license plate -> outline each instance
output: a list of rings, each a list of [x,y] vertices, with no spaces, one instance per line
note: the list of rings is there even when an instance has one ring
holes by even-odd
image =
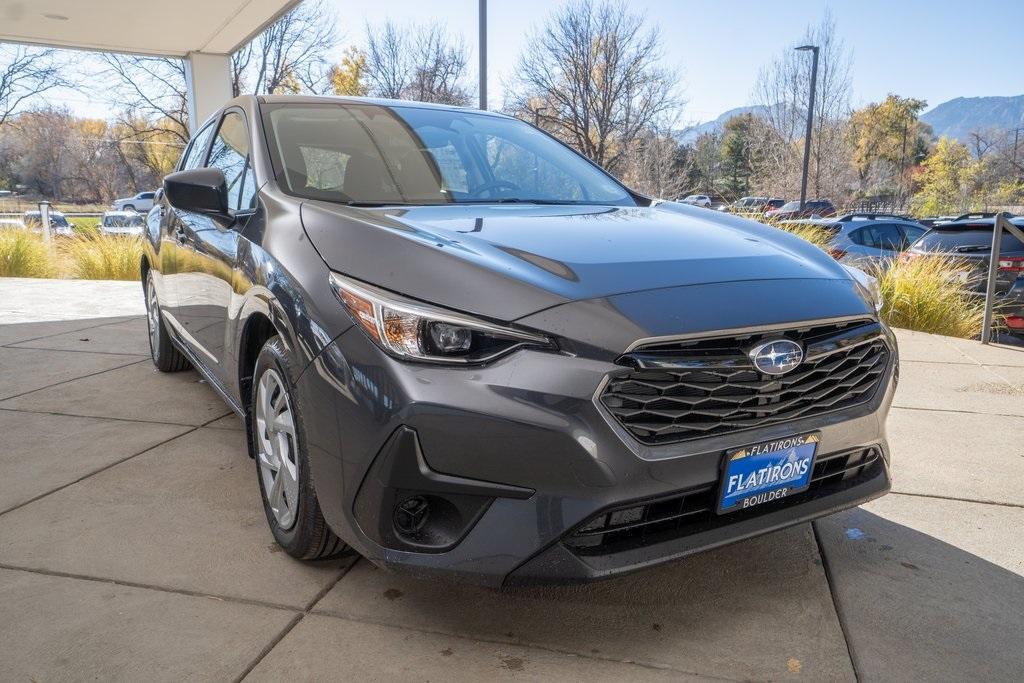
[[[718,508],[720,514],[746,509],[781,499],[803,491],[809,488],[815,454],[820,438],[820,434],[814,433],[764,442],[726,452]]]

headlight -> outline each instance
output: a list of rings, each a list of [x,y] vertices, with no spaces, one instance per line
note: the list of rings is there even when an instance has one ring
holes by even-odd
[[[522,346],[556,349],[554,342],[545,336],[503,327],[462,314],[411,300],[332,272],[330,282],[340,300],[367,334],[384,350],[402,359],[454,364],[482,363],[496,358]]]
[[[874,305],[876,312],[880,312],[884,303],[878,280],[861,269],[845,264],[841,264],[854,279],[863,291],[870,302]]]

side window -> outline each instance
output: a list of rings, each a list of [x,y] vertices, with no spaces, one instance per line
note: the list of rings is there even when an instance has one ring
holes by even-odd
[[[891,224],[882,224],[880,225],[874,225],[861,228],[858,232],[862,234],[861,240],[853,239],[856,243],[873,248],[889,250],[902,250],[903,236],[898,226]]]
[[[229,111],[224,116],[212,145],[207,165],[209,167],[219,168],[225,176],[228,194],[228,207],[235,210],[250,208],[249,204],[254,200],[254,184],[248,161],[249,147],[246,127],[241,115],[233,111]],[[245,191],[246,180],[250,186],[249,192]]]
[[[882,249],[900,251],[903,247],[903,235],[899,227],[893,224],[879,225],[878,234],[878,246]]]
[[[926,231],[923,229],[916,227],[907,225],[903,225],[901,228],[905,236],[903,248],[907,248],[911,244],[921,237]]]
[[[871,246],[867,242],[867,231],[864,227],[851,232],[849,236],[850,240],[855,244],[862,246]]]
[[[192,138],[190,145],[186,151],[181,166],[181,170],[199,168],[202,164],[204,155],[210,138],[213,133],[214,127],[212,123],[204,128]]]

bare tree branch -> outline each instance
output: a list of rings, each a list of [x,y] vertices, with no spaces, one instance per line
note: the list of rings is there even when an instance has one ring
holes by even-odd
[[[385,98],[402,99],[458,105],[467,105],[470,101],[470,93],[463,84],[468,58],[468,51],[463,40],[449,35],[444,25],[440,23],[400,26],[390,20],[378,26],[366,25],[367,43],[365,77],[371,94]]]
[[[13,114],[17,113],[23,103],[27,100],[52,89],[69,85],[62,74],[62,64],[57,50],[34,48],[19,45],[0,45],[0,125],[4,124]]]
[[[612,172],[622,172],[632,145],[642,139],[656,139],[666,120],[676,113],[682,103],[676,92],[676,80],[672,73],[657,66],[661,58],[660,37],[656,29],[646,29],[642,15],[631,12],[623,2],[578,0],[556,11],[541,29],[530,36],[518,64],[519,77],[507,108],[523,118],[535,120],[544,128]]]

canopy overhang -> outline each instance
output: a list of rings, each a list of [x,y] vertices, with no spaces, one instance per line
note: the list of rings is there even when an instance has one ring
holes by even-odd
[[[187,64],[190,125],[196,126],[231,97],[230,55],[251,40],[282,15],[298,4],[300,0],[179,0],[173,2],[155,3],[136,0],[0,0],[0,41],[61,48],[183,58]]]

